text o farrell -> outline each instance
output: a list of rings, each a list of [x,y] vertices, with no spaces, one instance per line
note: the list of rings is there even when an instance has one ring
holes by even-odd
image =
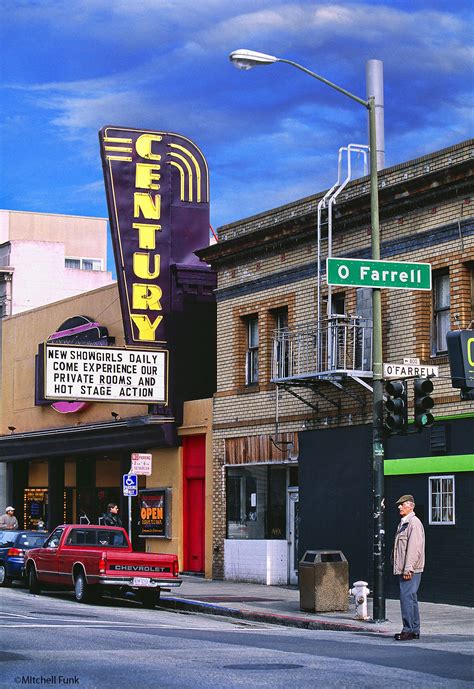
[[[326,264],[327,285],[377,288],[383,288],[421,290],[431,291],[431,265],[427,263],[413,263],[389,261],[337,258],[329,257]]]

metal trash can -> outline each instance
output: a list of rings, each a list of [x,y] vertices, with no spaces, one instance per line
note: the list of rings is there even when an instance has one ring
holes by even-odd
[[[307,550],[299,563],[299,575],[300,609],[304,611],[317,612],[348,611],[349,574],[347,560],[341,551],[331,550]]]

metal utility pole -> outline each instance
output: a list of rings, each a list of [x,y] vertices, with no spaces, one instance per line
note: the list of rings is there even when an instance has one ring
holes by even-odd
[[[377,170],[382,170],[385,166],[385,148],[384,125],[384,99],[383,76],[383,64],[382,60],[372,59],[367,61],[366,66],[366,89],[367,101],[372,95],[375,100],[375,115],[377,138],[376,144],[377,146]]]
[[[241,49],[232,52],[229,57],[236,67],[247,70],[253,67],[281,62],[292,66],[350,98],[367,109],[369,113],[370,172],[371,246],[372,260],[380,260],[380,243],[378,185],[378,168],[384,166],[383,105],[383,74],[381,60],[370,60],[367,66],[367,80],[368,96],[366,100],[361,98],[292,60],[245,49]],[[383,506],[384,486],[383,402],[382,326],[381,293],[379,288],[372,288],[373,321],[373,432],[372,455],[373,497],[373,514],[374,518],[373,545],[374,590],[373,601],[373,619],[377,622],[385,620],[384,562],[385,535]],[[381,131],[379,141],[378,125]]]
[[[383,394],[382,329],[381,292],[379,288],[372,288],[373,330],[373,439],[372,450],[373,482],[373,515],[374,519],[373,542],[373,574],[374,578],[373,603],[373,619],[377,622],[385,620],[384,562],[385,536],[383,499],[384,495],[384,455],[383,432]],[[375,99],[372,95],[368,101],[369,112],[370,158],[371,241],[372,260],[380,260],[380,238],[378,192],[377,156],[376,141],[376,111]]]

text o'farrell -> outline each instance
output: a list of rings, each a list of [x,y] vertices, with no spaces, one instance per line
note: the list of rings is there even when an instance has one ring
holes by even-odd
[[[356,259],[328,257],[326,261],[326,280],[328,285],[358,286],[378,289],[382,288],[420,290],[431,291],[431,265],[426,263],[401,262],[384,260]]]
[[[349,270],[347,266],[345,265],[340,265],[338,268],[338,274],[340,278],[344,280],[348,278],[349,276]]]

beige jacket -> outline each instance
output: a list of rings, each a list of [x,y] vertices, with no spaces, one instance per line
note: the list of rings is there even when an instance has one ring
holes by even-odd
[[[399,575],[411,572],[418,573],[423,571],[425,560],[425,536],[423,526],[418,517],[413,512],[408,515],[407,521],[399,526],[396,533],[392,554],[393,572],[395,575]]]
[[[18,522],[15,516],[4,513],[0,518],[0,529],[13,530],[18,530]]]

